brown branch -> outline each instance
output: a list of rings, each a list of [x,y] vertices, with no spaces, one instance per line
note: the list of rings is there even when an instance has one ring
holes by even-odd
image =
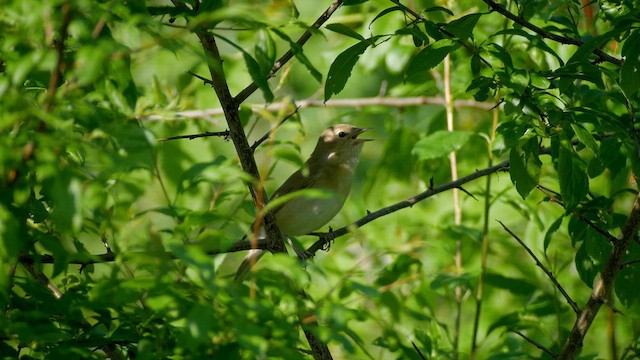
[[[502,163],[480,170],[451,182],[435,187],[431,187],[427,190],[408,199],[380,209],[374,212],[370,212],[365,216],[349,225],[327,233],[310,233],[320,238],[306,250],[310,253],[313,254],[325,247],[329,241],[351,232],[353,228],[359,228],[376,219],[408,207],[411,207],[417,203],[439,193],[456,188],[460,188],[464,184],[481,177],[489,175],[496,172],[509,170],[509,161],[504,161]]]
[[[403,98],[383,97],[358,98],[344,99],[331,99],[325,103],[321,100],[309,99],[297,101],[295,105],[299,108],[321,107],[326,108],[359,108],[373,106],[379,106],[400,108],[417,107],[427,105],[440,105],[444,106],[444,100],[440,97],[432,97],[421,96],[417,97],[407,97]],[[176,118],[195,119],[223,115],[225,111],[221,108],[213,108],[211,109],[182,111],[171,115]],[[489,111],[493,109],[495,105],[491,103],[485,103],[472,100],[455,100],[453,104],[455,108],[471,108]],[[255,111],[265,109],[269,111],[277,111],[290,106],[290,101],[267,104],[254,104],[249,106]],[[166,115],[155,114],[141,117],[140,120],[149,120],[156,121],[165,119]]]
[[[172,252],[164,252],[160,253],[147,251],[138,251],[123,253],[117,253],[109,251],[105,253],[97,255],[75,254],[70,254],[67,263],[70,264],[87,266],[88,265],[113,262],[118,258],[130,258],[140,256],[161,256],[166,259],[175,260],[179,258]],[[252,246],[251,240],[243,240],[235,243],[230,247],[226,249],[213,249],[206,252],[207,255],[218,255],[216,254],[244,251],[256,248],[261,249],[267,249],[267,240],[258,240],[257,246]],[[56,262],[54,256],[48,254],[40,255],[28,255],[24,254],[19,256],[19,262],[26,265],[33,264],[52,264]]]
[[[252,151],[241,123],[239,112],[239,103],[236,102],[231,95],[223,69],[222,60],[214,36],[205,32],[199,32],[197,35],[204,49],[208,59],[208,65],[211,76],[211,84],[215,91],[222,106],[227,123],[229,127],[230,134],[229,135],[233,142],[243,170],[255,179],[255,183],[249,183],[249,189],[255,204],[258,209],[262,209],[267,202],[267,198]],[[265,215],[263,225],[264,225],[269,243],[268,249],[273,252],[286,252],[282,234],[275,223],[275,219],[269,210]]]
[[[622,264],[627,251],[640,226],[640,192],[636,197],[626,223],[622,230],[621,236],[615,243],[599,277],[595,282],[593,288],[592,293],[584,308],[579,314],[559,356],[559,359],[573,359],[582,347],[583,341],[585,336],[596,316],[601,306],[606,303],[611,293],[615,280],[615,278]]]
[[[541,268],[544,272],[554,284],[564,297],[576,314],[580,314],[580,310],[578,306],[571,298],[568,294],[563,288],[554,276],[539,260],[528,246],[514,233],[500,221],[497,222],[521,245],[534,260],[537,266]]]
[[[314,253],[324,246],[327,237],[333,235],[335,238],[349,233],[353,225],[360,227],[375,219],[392,213],[403,208],[410,207],[419,202],[439,193],[456,188],[460,188],[464,184],[479,178],[485,176],[501,171],[507,171],[509,166],[509,161],[505,161],[500,164],[479,170],[471,174],[454,181],[435,187],[431,184],[428,190],[409,199],[389,206],[372,213],[370,212],[364,217],[350,225],[327,233],[314,233],[308,234],[321,237],[321,239],[312,245],[308,251]],[[151,252],[142,252],[117,253],[112,252],[96,255],[72,254],[67,262],[71,264],[87,265],[111,262],[115,261],[117,257],[133,257],[143,255],[150,255]],[[241,240],[236,242],[228,248],[224,249],[213,249],[206,252],[207,255],[212,255],[250,250],[251,249],[268,249],[268,244],[266,240],[259,240],[254,244],[249,240]],[[30,264],[37,263],[50,264],[56,262],[55,258],[51,255],[21,255],[19,259],[19,263]],[[177,259],[176,255],[170,252],[165,252],[161,254],[164,258],[171,259]]]
[[[71,4],[65,1],[61,6],[62,20],[59,37],[54,43],[56,52],[56,65],[50,76],[46,99],[45,100],[45,107],[46,111],[50,111],[52,109],[54,100],[58,87],[58,83],[61,78],[66,66],[64,59],[65,42],[68,35],[68,28],[71,21]]]
[[[315,22],[310,27],[314,29],[319,29],[332,15],[342,4],[343,0],[335,0]],[[291,48],[282,56],[277,60],[266,78],[270,78],[274,75],[295,55]],[[238,104],[242,103],[245,100],[259,88],[254,81],[235,96],[234,101]],[[300,38],[296,42],[301,48],[309,39],[312,35],[311,30],[306,30]]]
[[[554,359],[558,357],[558,354],[555,353],[543,346],[539,343],[525,335],[521,332],[517,330],[513,329],[510,329],[510,331],[515,333],[521,337],[528,342],[535,346],[549,355]]]
[[[491,0],[483,0],[492,10],[497,12],[514,22],[526,28],[547,39],[563,44],[579,46],[584,45],[584,42],[580,40],[552,33],[541,28],[527,21],[522,17],[516,15],[507,10],[504,6]],[[598,57],[601,62],[604,61],[609,62],[618,66],[622,66],[622,60],[616,58],[599,49],[596,49],[592,52]]]
[[[227,131],[213,132],[208,132],[197,134],[185,135],[162,138],[157,139],[157,141],[162,141],[160,142],[166,141],[182,139],[186,139],[191,140],[198,138],[207,137],[223,137],[226,141],[229,137],[229,130],[225,130]]]
[[[597,232],[607,239],[611,243],[615,243],[617,240],[617,238],[608,232],[597,225],[592,221],[583,215],[575,211],[571,212],[571,214],[592,228]],[[566,210],[565,204],[559,199],[556,197],[560,195],[559,194],[541,185],[537,185],[536,188],[547,196],[550,200],[552,202],[557,204]]]

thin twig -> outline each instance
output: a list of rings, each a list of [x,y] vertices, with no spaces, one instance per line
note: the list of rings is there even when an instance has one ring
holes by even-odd
[[[229,130],[224,130],[226,131],[212,132],[208,132],[197,134],[185,135],[162,138],[157,139],[157,141],[162,141],[160,142],[166,141],[182,139],[186,139],[191,140],[198,138],[207,137],[222,137],[225,139],[223,140],[228,140],[229,134]]]
[[[515,333],[520,336],[528,342],[535,346],[549,355],[554,359],[558,357],[558,354],[555,353],[543,346],[539,343],[525,335],[521,332],[517,330],[513,329],[510,329],[510,331]]]
[[[415,342],[411,341],[413,342],[411,342],[414,348],[422,360],[427,360],[427,359],[422,353],[415,343]]]
[[[527,252],[534,260],[537,266],[541,268],[544,272],[554,284],[564,297],[576,314],[580,314],[580,310],[578,306],[571,298],[568,294],[563,288],[552,273],[543,265],[528,246],[514,233],[503,223],[498,220],[498,222]]]
[[[328,233],[321,233],[315,232],[311,234],[320,238],[306,250],[310,253],[314,254],[325,246],[327,239],[334,239],[344,235],[353,231],[354,228],[359,228],[376,219],[405,208],[411,207],[417,203],[437,194],[451,189],[460,187],[464,184],[479,178],[501,171],[507,171],[509,168],[509,161],[504,162],[475,172],[459,179],[436,187],[431,187],[427,190],[408,199],[383,208],[373,212],[367,212],[367,215],[349,225],[343,227]]]
[[[56,65],[50,75],[49,84],[45,101],[45,107],[46,111],[51,111],[56,93],[58,88],[58,84],[66,67],[65,62],[64,49],[65,51],[65,42],[68,35],[68,30],[71,20],[71,7],[70,3],[66,2],[61,5],[62,21],[59,38],[54,41],[56,53]]]
[[[351,232],[352,226],[361,227],[370,222],[380,217],[387,215],[404,208],[410,207],[419,202],[439,193],[455,188],[474,180],[500,171],[507,171],[509,166],[508,160],[497,165],[482,169],[452,182],[435,187],[431,186],[427,191],[416,195],[408,200],[402,201],[374,212],[370,212],[364,217],[358,220],[351,225],[343,227],[331,232],[335,237],[339,237]],[[72,264],[87,265],[111,262],[115,261],[117,257],[132,258],[138,256],[149,256],[152,252],[144,252],[132,252],[117,254],[114,252],[109,252],[97,255],[80,254],[70,255],[67,263]],[[222,249],[213,249],[206,252],[207,255],[212,255],[250,250],[251,249],[267,249],[267,240],[259,239],[257,243],[253,245],[250,240],[241,240],[236,242],[228,248]],[[18,258],[20,263],[29,264],[37,263],[48,264],[53,263],[57,260],[51,255],[22,255]],[[308,251],[314,253],[321,249],[325,242],[324,237],[311,246]],[[170,252],[162,252],[160,255],[168,259],[178,259],[176,255]],[[308,235],[321,236],[328,236],[330,233],[312,233]]]
[[[335,0],[325,11],[310,27],[313,29],[319,29],[332,15],[342,4],[343,0]],[[294,55],[294,51],[290,49],[282,56],[277,60],[266,78],[270,78],[276,74]],[[240,104],[258,89],[257,83],[253,82],[234,97],[235,104]],[[295,43],[301,47],[311,38],[312,34],[311,30],[306,30],[300,38]]]
[[[332,99],[326,102],[314,99],[307,99],[295,102],[298,108],[322,107],[325,108],[359,108],[373,106],[379,106],[399,108],[418,107],[426,105],[444,105],[444,100],[440,97],[432,97],[421,96],[404,98],[384,97],[356,98],[346,99]],[[223,115],[225,111],[221,108],[211,108],[213,109],[196,110],[192,110],[177,112],[170,115],[154,114],[140,117],[140,120],[150,120],[154,121],[163,120],[169,117],[183,119],[196,119]],[[491,111],[495,104],[479,102],[472,100],[456,100],[452,103],[456,109],[465,108],[470,108]],[[290,106],[291,101],[286,101],[267,104],[255,104],[249,105],[253,111],[261,110],[265,109],[269,111],[277,111]]]
[[[613,243],[618,239],[612,235],[608,232],[597,225],[592,221],[583,215],[575,211],[570,214],[576,216],[580,220],[588,225],[592,228],[597,232],[606,238],[610,243]],[[563,202],[559,199],[557,197],[559,194],[541,185],[537,185],[536,188],[543,193],[549,198],[551,202],[555,203],[566,209],[566,207]]]
[[[204,84],[207,85],[213,86],[213,81],[209,79],[195,73],[191,71],[187,71],[187,73],[197,78],[202,81],[203,81]]]
[[[271,129],[266,133],[251,146],[251,150],[255,152],[256,148],[270,137],[273,131],[278,128],[297,113],[301,106],[297,106],[293,111],[285,116],[278,124],[275,128]]]
[[[497,12],[514,22],[528,29],[545,38],[563,44],[568,44],[578,46],[584,45],[584,41],[552,33],[541,28],[527,21],[522,17],[516,15],[507,10],[504,6],[491,0],[483,0],[492,10]],[[612,56],[599,49],[596,49],[592,52],[602,61],[609,62],[618,66],[621,66],[623,61]]]

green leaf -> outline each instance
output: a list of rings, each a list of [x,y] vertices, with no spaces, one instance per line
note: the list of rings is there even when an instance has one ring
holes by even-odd
[[[373,37],[362,41],[350,47],[338,55],[330,67],[325,85],[324,100],[325,101],[329,100],[333,94],[337,94],[343,90],[346,83],[349,78],[354,67],[359,58],[365,51],[368,47],[374,45],[375,41],[378,37]]]
[[[491,285],[492,287],[504,289],[509,291],[515,295],[526,296],[530,296],[533,292],[537,290],[537,286],[533,284],[525,279],[519,278],[513,278],[504,276],[499,274],[488,272],[485,276],[485,280],[487,284]]]
[[[257,38],[254,49],[255,58],[260,66],[260,73],[269,75],[268,74],[271,70],[275,62],[276,52],[276,48],[275,43],[269,32],[265,29],[259,29],[257,34]]]
[[[243,59],[249,73],[251,77],[254,82],[262,92],[266,102],[270,102],[273,101],[274,96],[269,86],[268,81],[268,71],[271,69],[264,71],[261,67],[257,60],[255,59],[245,50],[243,48],[232,41],[218,34],[213,35],[221,39],[242,53]]]
[[[269,86],[267,79],[267,74],[264,73],[261,68],[260,65],[250,54],[243,50],[242,54],[249,73],[252,79],[258,87],[262,92],[266,102],[268,103],[274,100],[274,96]]]
[[[423,138],[417,142],[412,151],[412,154],[416,155],[419,160],[428,160],[446,156],[450,153],[458,150],[464,146],[469,140],[473,133],[468,131],[453,131],[439,130]]]
[[[373,23],[378,19],[392,12],[396,11],[400,11],[403,9],[399,6],[392,6],[394,7],[387,8],[382,11],[375,16],[373,20],[369,23],[369,29]]]
[[[627,97],[633,97],[640,87],[640,31],[637,30],[632,32],[625,42],[622,49],[622,54],[625,58],[624,62],[620,69],[620,86],[625,92]]]
[[[587,252],[584,241],[576,253],[575,262],[576,269],[580,278],[586,286],[592,287],[595,279],[598,273],[598,269],[597,267]]]
[[[445,30],[451,33],[456,37],[461,40],[465,40],[470,37],[473,37],[473,30],[476,25],[482,14],[476,13],[472,13],[464,16],[451,22],[444,26],[444,30]]]
[[[320,83],[322,82],[322,75],[313,65],[306,56],[303,51],[303,47],[296,42],[292,41],[290,37],[281,31],[277,29],[271,29],[273,33],[274,33],[284,40],[288,42],[290,48],[297,60],[301,62],[307,69],[314,78]]]
[[[570,145],[566,144],[560,144],[557,169],[559,179],[560,191],[565,204],[567,213],[573,211],[588,193],[588,177],[586,171],[586,167],[584,163],[578,156]]]
[[[451,52],[461,46],[450,39],[443,39],[429,45],[416,54],[409,64],[405,77],[407,78],[411,78],[427,71],[434,67],[444,60],[445,57]]]
[[[510,173],[511,179],[522,198],[525,199],[533,189],[539,183],[542,163],[539,159],[539,151],[537,137],[532,137],[521,147],[513,147],[510,152]]]
[[[546,252],[553,236],[553,235],[560,227],[562,223],[564,216],[560,217],[554,221],[547,231],[545,235],[544,242],[544,250],[546,254]]]
[[[335,23],[325,26],[326,30],[327,29],[337,33],[351,37],[357,40],[365,40],[365,38],[361,35],[352,29],[351,28],[339,23]]]
[[[599,151],[598,150],[598,146],[595,139],[591,133],[580,124],[572,123],[571,127],[575,132],[577,137],[581,142],[583,144],[592,151],[594,155],[598,155]]]
[[[432,6],[434,7],[430,7],[424,10],[424,12],[435,12],[439,11],[440,12],[444,12],[449,15],[454,17],[454,13],[450,10],[444,7],[440,6]]]

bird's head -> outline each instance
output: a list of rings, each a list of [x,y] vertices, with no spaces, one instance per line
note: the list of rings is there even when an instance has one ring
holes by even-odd
[[[312,157],[318,160],[323,160],[335,164],[340,164],[344,163],[350,166],[355,166],[357,164],[364,142],[373,140],[357,137],[369,129],[367,128],[359,128],[351,125],[343,124],[338,124],[332,126],[325,130],[320,136]]]

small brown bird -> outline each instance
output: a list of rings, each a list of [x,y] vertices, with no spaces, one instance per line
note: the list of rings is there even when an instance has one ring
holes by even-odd
[[[291,175],[275,192],[271,200],[304,189],[316,189],[326,191],[331,196],[323,197],[297,197],[277,207],[272,210],[277,224],[282,233],[289,237],[307,234],[325,225],[340,211],[350,191],[353,176],[358,163],[364,142],[372,140],[357,138],[368,128],[359,128],[344,124],[338,124],[327,129],[321,134],[313,152],[302,168]],[[238,269],[234,278],[238,281],[242,281],[250,269],[264,254],[266,250],[254,249],[249,252]],[[264,238],[264,229],[261,227],[259,236]],[[298,250],[294,249],[300,256]]]

